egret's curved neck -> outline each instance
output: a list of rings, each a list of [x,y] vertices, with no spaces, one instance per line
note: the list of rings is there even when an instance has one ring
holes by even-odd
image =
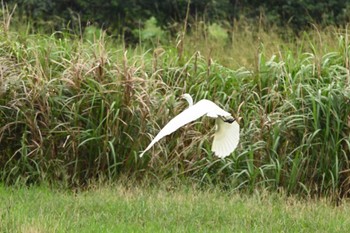
[[[185,98],[189,105],[189,107],[193,106],[193,101],[192,97],[188,94],[185,94],[184,93],[183,98]]]

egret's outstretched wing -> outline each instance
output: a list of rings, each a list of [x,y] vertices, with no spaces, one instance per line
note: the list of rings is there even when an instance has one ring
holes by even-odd
[[[141,158],[144,153],[150,149],[154,144],[162,138],[172,133],[181,127],[199,118],[204,115],[207,115],[211,117],[224,116],[230,116],[230,114],[222,109],[214,103],[208,100],[202,100],[183,111],[170,121],[164,127],[156,136],[151,142],[148,146],[140,155]]]
[[[237,146],[239,141],[239,132],[240,128],[238,123],[235,121],[231,123],[227,123],[222,120],[223,119],[217,118],[216,123],[217,128],[215,133],[213,142],[212,146],[212,150],[215,154],[217,156],[221,158],[224,158],[234,151],[234,150]]]

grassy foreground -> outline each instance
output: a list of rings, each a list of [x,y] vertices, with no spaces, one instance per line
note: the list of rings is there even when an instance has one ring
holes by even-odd
[[[304,232],[346,232],[350,226],[350,207],[349,203],[344,203],[338,207],[334,207],[324,200],[317,201],[313,200],[306,201],[280,195],[263,192],[252,195],[241,195],[216,190],[200,191],[194,188],[181,188],[176,191],[170,191],[165,188],[127,188],[123,185],[116,185],[112,187],[97,187],[85,192],[76,193],[54,190],[42,187],[22,188],[10,188],[0,187],[0,232],[166,232]]]

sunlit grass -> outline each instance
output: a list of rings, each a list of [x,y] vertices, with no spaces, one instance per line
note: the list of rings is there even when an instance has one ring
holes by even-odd
[[[183,187],[174,191],[170,191],[164,187],[157,187],[127,188],[122,185],[116,185],[109,187],[104,186],[92,188],[87,191],[74,193],[66,191],[51,190],[43,187],[19,188],[0,188],[0,232],[165,232],[304,232],[346,232],[350,226],[349,216],[350,212],[349,203],[343,203],[339,206],[335,206],[324,200],[302,200],[292,197],[264,192],[257,192],[253,195],[239,194],[232,192],[223,192],[216,189],[201,191],[195,188]]]

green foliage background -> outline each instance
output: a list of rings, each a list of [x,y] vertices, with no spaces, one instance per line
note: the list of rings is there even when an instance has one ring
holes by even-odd
[[[121,177],[129,177],[137,181],[152,180],[190,181],[204,186],[211,185],[230,190],[243,189],[252,191],[257,188],[280,190],[307,195],[331,195],[338,198],[350,195],[350,88],[350,62],[349,31],[347,26],[335,26],[318,30],[329,23],[345,24],[348,13],[345,2],[331,1],[326,4],[317,4],[312,1],[286,2],[282,4],[266,1],[260,4],[241,1],[192,1],[189,9],[187,1],[21,1],[13,18],[5,6],[1,11],[3,20],[0,29],[0,168],[0,181],[9,184],[50,182],[81,186],[92,180],[115,180]],[[176,98],[185,92],[191,93],[196,101],[205,98],[213,100],[233,113],[242,117],[240,142],[237,150],[224,160],[214,157],[210,150],[211,121],[205,120],[200,124],[192,124],[161,141],[141,160],[138,155],[166,122],[185,108]],[[281,29],[289,33],[288,27],[268,27],[288,23],[298,36],[280,36]],[[300,28],[308,27],[310,22],[320,22],[314,30],[304,31]],[[137,44],[126,44],[125,37],[135,40]],[[233,23],[228,34],[224,21]],[[188,9],[190,19],[180,23],[185,19]],[[305,8],[309,14],[299,14]],[[315,13],[323,11],[323,17]]]
[[[118,0],[65,0],[61,1],[57,0],[53,1],[49,0],[9,0],[8,3],[13,5],[17,3],[20,16],[28,20],[34,20],[39,23],[50,24],[57,30],[67,25],[68,23],[85,26],[91,24],[95,24],[108,30],[115,35],[123,33],[126,37],[133,38],[132,29],[143,28],[145,20],[155,17],[159,25],[164,28],[171,28],[179,22],[183,21],[186,17],[187,8],[190,18],[208,22],[219,21],[227,21],[230,25],[234,24],[234,20],[245,18],[251,21],[264,21],[265,25],[287,26],[298,32],[306,28],[310,27],[312,23],[320,25],[344,25],[349,21],[350,13],[350,2],[341,0],[322,1],[314,0],[300,0],[296,1],[284,0],[279,1],[273,0],[267,0],[261,1],[255,0],[251,1],[245,0],[194,0],[190,1],[184,0],[177,1],[173,0],[134,0],[130,1]]]

